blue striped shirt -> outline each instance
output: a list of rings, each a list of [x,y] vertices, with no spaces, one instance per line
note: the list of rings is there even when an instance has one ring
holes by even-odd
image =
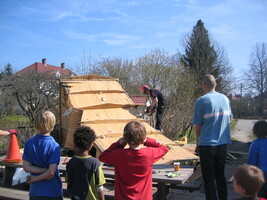
[[[210,92],[206,94],[201,97],[195,102],[195,106],[193,122],[194,125],[201,125],[201,132],[198,141],[198,145],[203,146],[215,146],[225,144],[231,144],[230,133],[230,121],[232,116],[229,99],[224,95],[220,93],[213,91],[215,92]]]

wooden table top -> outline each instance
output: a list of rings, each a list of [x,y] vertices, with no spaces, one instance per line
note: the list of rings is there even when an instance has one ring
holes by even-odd
[[[154,165],[153,166],[152,177],[152,181],[155,182],[161,183],[178,184],[182,184],[193,174],[194,170],[195,169],[193,167],[183,166],[182,165],[179,171],[174,171],[173,165],[161,164],[156,164]],[[109,166],[103,165],[102,167],[105,177],[110,178],[114,178],[114,168],[113,166]],[[0,165],[8,167],[21,168],[22,168],[22,162],[20,163],[8,163],[3,161],[4,157],[0,157]],[[66,163],[71,158],[67,157],[61,157],[60,162],[59,166],[58,164],[59,169],[62,173],[66,171]],[[171,177],[166,174],[170,174],[169,173],[175,174],[174,177]]]

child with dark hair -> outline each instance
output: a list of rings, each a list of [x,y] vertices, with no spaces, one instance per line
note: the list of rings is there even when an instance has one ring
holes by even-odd
[[[263,120],[256,122],[253,127],[253,134],[258,138],[252,142],[249,149],[248,158],[248,164],[256,166],[262,170],[263,170],[264,175],[265,179],[265,183],[261,189],[258,195],[261,197],[267,198],[267,182],[266,184],[267,178],[267,122]]]
[[[138,199],[143,200],[152,200],[152,165],[161,158],[167,153],[169,149],[153,139],[146,137],[146,131],[145,126],[141,123],[137,121],[131,121],[125,126],[124,131],[123,137],[113,144],[99,156],[100,161],[104,162],[111,165],[115,166],[115,200],[134,200]],[[124,148],[128,144],[130,148]]]
[[[71,195],[72,200],[103,200],[105,199],[104,195],[103,186],[105,183],[105,178],[102,169],[101,164],[99,160],[89,155],[89,152],[93,146],[93,142],[95,141],[96,137],[94,130],[87,126],[78,127],[73,136],[74,137],[75,151],[75,156],[67,163],[66,170],[66,179],[68,184],[67,188]]]
[[[263,200],[263,198],[258,198],[257,195],[260,189],[264,183],[264,178],[262,170],[255,166],[251,165],[240,165],[235,168],[234,171],[233,175],[234,179],[233,186],[235,192],[242,196],[241,198],[235,200]]]

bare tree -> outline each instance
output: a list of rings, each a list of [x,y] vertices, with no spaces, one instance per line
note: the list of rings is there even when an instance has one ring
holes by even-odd
[[[121,81],[120,82],[124,87],[130,94],[134,94],[138,92],[139,88],[136,83],[134,79],[135,69],[133,65],[133,61],[130,60],[126,58],[123,59],[119,58],[103,58],[96,63],[98,64],[94,66],[93,70],[91,70],[91,73],[104,76],[117,78]]]
[[[167,89],[165,84],[164,83],[165,80],[167,80],[169,75],[171,74],[172,70],[171,70],[174,64],[171,55],[163,50],[157,49],[156,49],[143,56],[138,58],[136,64],[136,72],[139,72],[136,76],[136,81],[137,79],[141,86],[141,84],[145,84],[151,86],[149,87],[157,88],[162,91],[165,92],[164,90]]]
[[[244,71],[245,81],[244,85],[246,90],[250,92],[255,98],[258,112],[261,116],[263,114],[263,110],[265,105],[265,98],[267,90],[267,44],[265,43],[257,43],[253,48],[250,57],[249,67],[248,70]]]
[[[15,75],[10,77],[4,81],[4,90],[5,94],[9,96],[9,98],[15,98],[19,106],[29,119],[33,121],[34,117],[36,113],[43,109],[47,109],[51,110],[56,113],[58,109],[58,103],[59,86],[58,81],[55,76],[48,74],[33,72],[29,72],[22,75]]]
[[[85,75],[92,74],[96,73],[99,60],[99,59],[96,58],[90,55],[87,56],[84,54],[80,64],[76,66],[75,74],[76,73],[78,75]]]

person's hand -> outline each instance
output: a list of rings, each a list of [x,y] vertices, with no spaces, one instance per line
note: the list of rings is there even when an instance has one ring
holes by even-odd
[[[147,140],[147,137],[146,137],[143,142],[145,144]]]
[[[126,143],[124,137],[123,137],[119,139],[119,143],[122,145]]]
[[[32,179],[30,174],[29,176],[27,176],[26,182],[29,184],[33,183],[31,181],[31,179]]]
[[[200,146],[196,145],[195,150],[195,154],[198,155],[199,155],[199,147]]]
[[[15,129],[10,129],[12,130],[9,130],[10,135],[11,135],[15,134],[17,137],[18,133]]]

